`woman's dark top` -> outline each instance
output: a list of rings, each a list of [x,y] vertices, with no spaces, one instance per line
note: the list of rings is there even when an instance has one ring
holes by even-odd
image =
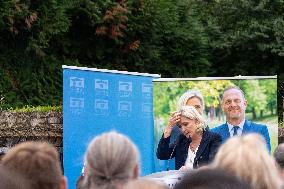
[[[175,157],[175,169],[177,170],[184,166],[186,160],[188,155],[189,144],[191,143],[191,139],[186,138],[183,134],[181,134],[175,143],[170,145],[170,137],[166,138],[161,137],[160,141],[159,142],[156,154],[158,159],[163,160],[167,160],[171,158]],[[201,166],[205,165],[211,162],[214,158],[220,145],[222,144],[222,140],[220,135],[212,132],[207,129],[206,128],[203,132],[202,138],[195,157],[193,165],[193,168],[197,168]],[[172,155],[171,157],[171,153],[173,153]]]

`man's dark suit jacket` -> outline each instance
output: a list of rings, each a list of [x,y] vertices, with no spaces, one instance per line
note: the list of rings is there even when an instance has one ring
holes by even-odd
[[[156,155],[158,159],[163,160],[167,160],[171,158],[175,157],[175,169],[177,170],[184,166],[186,159],[187,159],[189,146],[191,139],[186,138],[182,133],[178,138],[177,142],[173,143],[175,144],[170,145],[170,137],[166,138],[162,136],[159,142]],[[200,144],[194,160],[193,167],[193,168],[197,168],[203,165],[210,163],[213,159],[218,149],[222,142],[221,136],[208,130],[204,130]],[[171,155],[172,151],[173,153],[171,157]]]
[[[261,135],[265,138],[266,142],[267,148],[269,151],[269,153],[271,149],[270,138],[267,126],[265,125],[259,124],[246,120],[245,119],[245,123],[244,123],[242,135],[250,133],[257,133]],[[211,129],[211,131],[221,135],[223,143],[230,138],[229,128],[227,124],[227,123],[221,125]]]

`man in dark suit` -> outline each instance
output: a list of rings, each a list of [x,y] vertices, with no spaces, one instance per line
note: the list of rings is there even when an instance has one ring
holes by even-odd
[[[245,111],[247,106],[247,102],[244,95],[243,91],[238,87],[234,86],[235,87],[230,87],[224,90],[224,91],[221,103],[221,107],[226,117],[226,123],[225,123],[210,130],[213,132],[217,133],[222,136],[222,140],[224,143],[227,139],[236,135],[239,136],[248,133],[257,133],[261,135],[265,138],[267,145],[268,150],[271,151],[270,138],[269,133],[266,125],[254,123],[245,119]]]

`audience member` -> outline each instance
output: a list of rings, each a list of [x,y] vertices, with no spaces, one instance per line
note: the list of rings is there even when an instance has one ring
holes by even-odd
[[[30,189],[67,189],[67,182],[65,177],[63,176],[59,159],[59,155],[56,149],[50,144],[43,142],[24,142],[15,146],[9,150],[7,154],[3,157],[1,162],[4,167],[10,171],[20,175],[26,180],[30,183]]]
[[[238,179],[238,178],[231,174],[221,169],[215,168],[214,169],[208,168],[203,168],[197,170],[191,171],[185,175],[182,179],[174,188],[175,189],[250,189],[250,185],[246,183]]]
[[[122,187],[126,183],[130,180],[138,178],[139,172],[139,154],[137,149],[133,142],[125,136],[116,132],[112,131],[112,132],[105,133],[93,139],[89,145],[85,154],[85,165],[86,173],[84,177],[83,184],[83,189],[117,189]]]
[[[20,175],[12,172],[4,167],[5,166],[0,166],[0,189],[30,189],[29,183]]]
[[[166,189],[168,188],[165,184],[151,180],[147,179],[139,178],[140,179],[133,180],[127,183],[123,189]]]
[[[276,161],[280,176],[284,182],[284,143],[282,143],[278,145],[274,152],[274,154],[273,154]]]
[[[83,189],[83,186],[82,188],[83,184],[84,176],[82,175],[80,175],[77,180],[76,183],[76,189]]]
[[[243,181],[249,183],[253,189],[281,189],[282,182],[278,174],[276,164],[274,160],[267,151],[266,144],[264,139],[261,135],[255,134],[248,134],[243,136],[235,137],[230,138],[227,142],[222,145],[219,149],[212,164],[212,167],[219,168],[223,169],[233,174]]]

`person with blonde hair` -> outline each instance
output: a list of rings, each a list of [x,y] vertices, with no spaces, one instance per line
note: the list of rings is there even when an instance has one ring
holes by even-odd
[[[203,96],[200,91],[196,90],[188,90],[181,96],[180,97],[177,103],[177,110],[181,109],[182,106],[188,105],[192,106],[202,115],[205,108],[204,100]]]
[[[181,96],[180,97],[177,103],[177,110],[171,113],[170,116],[167,127],[166,127],[164,132],[163,135],[164,138],[167,138],[171,136],[172,132],[175,132],[175,130],[178,130],[176,126],[180,120],[180,110],[182,106],[192,106],[198,111],[200,115],[203,115],[204,110],[205,106],[204,103],[204,99],[201,93],[197,90],[188,90]]]
[[[130,180],[135,179],[139,176],[139,153],[134,143],[127,137],[114,131],[111,131],[98,136],[93,139],[89,145],[85,154],[85,166],[86,172],[83,179],[82,188],[87,189],[116,189],[120,188]]]
[[[152,180],[148,179],[138,178],[140,179],[133,180],[127,183],[123,188],[124,189],[167,189],[168,187],[167,188],[166,184]]]
[[[282,182],[278,174],[276,164],[274,160],[267,151],[265,139],[261,135],[253,133],[255,134],[249,134],[242,136],[234,137],[227,140],[219,149],[211,166],[214,167],[221,168],[233,174],[245,182],[249,183],[252,188],[261,189],[280,189],[282,185]]]
[[[206,127],[204,119],[195,107],[186,105],[186,106],[179,107],[179,111],[180,117],[177,125],[182,133],[179,137],[177,141],[174,145],[170,145],[170,138],[164,133],[158,145],[157,151],[157,155],[158,159],[165,160],[175,157],[175,169],[188,169],[199,168],[199,167],[207,164],[212,161],[218,149],[222,142],[221,136],[215,133],[210,132]]]
[[[18,144],[10,149],[4,156],[1,161],[1,164],[7,169],[15,174],[17,174],[27,181],[30,185],[30,189],[67,189],[67,181],[62,172],[59,158],[59,154],[55,147],[50,144],[46,142],[34,142],[30,141]]]

